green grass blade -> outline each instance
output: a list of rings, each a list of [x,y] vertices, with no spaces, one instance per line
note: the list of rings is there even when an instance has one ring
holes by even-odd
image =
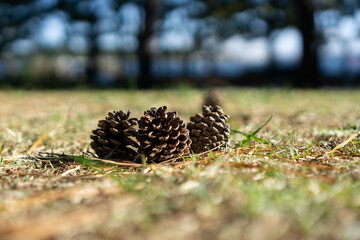
[[[0,146],[0,154],[2,154],[3,150],[4,150],[5,142]]]
[[[250,141],[248,137],[247,139],[246,139],[241,142],[239,147],[242,147],[247,145],[247,143],[248,145]]]
[[[268,120],[253,132],[250,134],[237,130],[231,129],[231,131],[237,133],[241,134],[247,138],[240,143],[240,147],[242,147],[248,144],[249,144],[251,139],[256,141],[260,143],[268,144],[269,142],[260,138],[256,137],[255,135],[263,128],[269,123],[272,118],[272,115],[271,115]]]
[[[296,160],[295,157],[294,150],[293,141],[291,141],[290,146],[290,150],[291,156],[294,161]]]
[[[270,122],[273,116],[272,114],[264,124],[263,124],[257,129],[252,133],[251,134],[251,135],[255,135],[263,128]]]

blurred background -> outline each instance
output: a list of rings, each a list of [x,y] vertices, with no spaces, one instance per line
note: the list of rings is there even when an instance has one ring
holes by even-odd
[[[214,85],[315,87],[330,86],[360,86],[360,0],[147,0],[7,0],[0,2],[0,87],[48,88],[83,87],[101,87],[146,88],[174,86],[181,84],[200,87]]]

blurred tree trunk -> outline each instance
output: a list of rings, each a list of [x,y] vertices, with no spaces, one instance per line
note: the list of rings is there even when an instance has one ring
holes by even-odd
[[[298,14],[297,18],[298,26],[303,38],[303,55],[299,72],[298,77],[295,81],[295,86],[298,87],[311,88],[319,86],[319,76],[317,64],[317,54],[315,46],[315,37],[314,14],[314,10],[313,5],[311,0],[294,0],[294,5],[298,10]]]
[[[99,49],[96,40],[97,35],[95,31],[94,27],[91,27],[90,32],[88,36],[89,43],[89,47],[87,56],[86,71],[86,81],[88,86],[94,86],[96,83],[96,78],[98,74],[98,65],[97,60],[98,62]],[[91,26],[95,25],[91,22]]]
[[[93,87],[96,83],[96,79],[98,75],[98,66],[97,62],[99,53],[99,48],[96,39],[98,36],[95,26],[98,20],[96,13],[96,9],[91,7],[91,0],[63,0],[58,2],[58,9],[63,11],[68,14],[69,18],[72,23],[74,22],[81,21],[88,23],[90,26],[89,32],[87,32],[85,36],[88,42],[88,47],[86,59],[85,73],[86,83],[89,86]]]
[[[151,73],[151,66],[152,58],[150,48],[150,42],[152,35],[152,28],[154,21],[154,16],[156,4],[156,0],[146,0],[145,3],[144,8],[145,20],[143,28],[140,31],[138,37],[139,46],[138,49],[139,72],[138,79],[138,87],[141,89],[146,89],[151,88],[154,84],[154,79]]]

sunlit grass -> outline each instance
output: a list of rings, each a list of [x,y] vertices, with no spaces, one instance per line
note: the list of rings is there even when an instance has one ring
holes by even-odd
[[[360,167],[359,138],[356,137],[332,153],[328,153],[356,132],[360,117],[360,91],[341,90],[298,91],[274,89],[223,89],[219,90],[225,112],[230,115],[232,132],[230,147],[224,152],[216,151],[164,164],[117,165],[94,158],[89,151],[90,131],[96,127],[97,121],[113,110],[130,110],[133,117],[139,117],[148,107],[167,105],[170,111],[177,111],[186,122],[190,115],[200,112],[204,90],[182,88],[178,90],[142,91],[33,91],[0,92],[1,109],[0,156],[0,235],[21,239],[22,237],[66,239],[82,238],[91,239],[117,239],[121,236],[126,239],[332,239],[360,239]],[[53,222],[51,227],[39,228]]]

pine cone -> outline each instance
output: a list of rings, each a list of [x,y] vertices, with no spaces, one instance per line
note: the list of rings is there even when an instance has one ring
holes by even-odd
[[[192,145],[191,147],[194,153],[198,153],[212,149],[221,145],[224,147],[226,147],[228,143],[230,134],[230,127],[228,122],[229,116],[224,114],[223,110],[220,106],[212,107],[204,105],[202,109],[202,115],[197,113],[194,117],[190,117],[190,121],[187,126],[190,132],[190,136],[192,141]]]
[[[214,108],[217,106],[221,106],[219,97],[217,92],[214,88],[210,88],[207,92],[205,97],[204,100],[204,104],[202,105],[209,106],[210,106]]]
[[[95,151],[97,155],[101,158],[117,159],[120,158],[130,159],[132,160],[136,157],[138,145],[135,138],[137,130],[133,126],[137,125],[137,118],[129,118],[130,112],[125,113],[124,111],[114,111],[108,113],[104,120],[100,120],[98,123],[98,128],[92,131],[93,135],[90,136],[93,141],[92,141],[90,145]]]
[[[191,141],[189,136],[189,132],[186,128],[184,122],[178,117],[176,112],[166,112],[167,108],[168,107],[164,106],[157,109],[153,108],[144,112],[144,116],[138,121],[139,127],[137,138],[140,145],[138,152],[146,157],[148,162],[161,162],[173,158],[189,154]]]

